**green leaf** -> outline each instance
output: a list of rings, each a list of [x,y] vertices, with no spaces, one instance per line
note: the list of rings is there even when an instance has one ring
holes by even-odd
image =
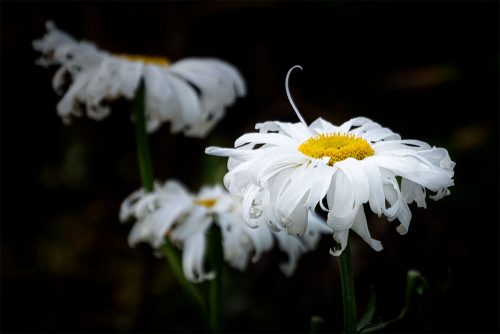
[[[376,324],[372,322],[369,322],[361,326],[358,323],[358,332],[363,334],[368,333],[373,333],[384,329],[388,326],[403,320],[411,309],[414,303],[417,296],[421,296],[429,289],[429,285],[426,280],[419,271],[415,270],[409,270],[407,273],[407,283],[405,293],[405,303],[400,313],[396,318],[383,322]],[[365,316],[370,317],[372,321],[374,314],[365,315],[360,323],[364,320]],[[371,299],[367,312],[367,314],[370,310]]]
[[[373,321],[375,316],[376,308],[376,293],[375,289],[373,285],[371,285],[370,288],[370,297],[368,305],[366,310],[364,314],[359,321],[357,325],[357,331],[360,332],[366,327],[373,325]]]

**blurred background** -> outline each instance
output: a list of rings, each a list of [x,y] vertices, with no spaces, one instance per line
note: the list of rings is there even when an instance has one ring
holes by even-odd
[[[353,259],[359,315],[367,308],[371,284],[377,292],[377,313],[384,321],[396,317],[403,306],[406,275],[408,269],[420,270],[431,287],[420,299],[407,319],[385,330],[389,332],[499,332],[499,293],[499,136],[499,49],[498,2],[276,2],[53,2],[1,1],[1,67],[1,332],[199,332],[205,329],[163,259],[154,257],[148,244],[131,249],[126,244],[130,226],[118,223],[120,201],[140,186],[129,101],[115,100],[111,116],[99,123],[83,117],[64,127],[55,109],[60,97],[52,90],[51,81],[56,68],[47,69],[34,65],[39,55],[31,49],[31,41],[45,35],[45,22],[52,19],[59,28],[80,39],[86,39],[109,51],[167,56],[174,61],[189,56],[218,57],[235,65],[247,80],[248,95],[233,105],[213,132],[203,141],[170,134],[167,124],[150,137],[156,179],[178,178],[196,192],[203,183],[219,181],[225,170],[225,159],[205,156],[203,150],[208,145],[229,146],[239,135],[253,130],[255,123],[268,120],[298,121],[283,91],[286,71],[298,63],[304,69],[293,73],[290,86],[295,101],[308,123],[320,116],[336,124],[357,116],[366,116],[410,139],[418,139],[447,148],[456,165],[451,195],[437,202],[429,200],[427,210],[411,206],[413,217],[409,233],[402,237],[394,230],[397,225],[368,213],[369,226],[374,236],[383,242],[384,251],[376,253],[357,237],[353,237]],[[342,305],[337,259],[328,254],[332,239],[326,235],[317,250],[302,257],[295,275],[287,279],[277,268],[284,255],[275,249],[244,273],[225,267],[225,329],[229,332],[308,332],[310,316],[322,316],[321,332],[342,332]]]

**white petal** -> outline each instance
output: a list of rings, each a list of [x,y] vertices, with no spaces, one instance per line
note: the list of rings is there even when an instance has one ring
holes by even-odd
[[[300,257],[300,255],[306,251],[306,249],[300,240],[296,236],[289,235],[281,231],[274,234],[278,241],[278,245],[281,250],[287,253],[288,257],[288,263],[281,263],[280,266],[281,271],[287,276],[291,276],[297,267],[297,263]]]
[[[339,132],[342,133],[346,133],[350,131],[353,126],[356,127],[362,126],[368,123],[373,123],[370,119],[362,117],[357,117],[343,123],[339,128]]]
[[[364,173],[366,174],[369,186],[369,202],[371,210],[375,213],[380,216],[385,206],[385,197],[383,187],[382,176],[377,166],[371,163],[369,159],[364,159],[360,165],[363,169]]]
[[[152,246],[155,248],[159,248],[164,243],[164,239],[167,233],[180,216],[186,212],[190,208],[192,204],[178,199],[177,200],[173,200],[167,204],[165,204],[153,214],[150,215],[145,223],[150,221],[154,225],[153,236],[153,241]]]
[[[416,202],[418,207],[426,208],[426,204],[425,199],[426,193],[425,189],[420,185],[405,178],[403,178],[401,184],[401,191],[402,195],[406,198],[406,202],[409,203]]]
[[[235,142],[235,147],[237,147],[248,143],[261,144],[268,144],[280,146],[284,146],[293,148],[297,148],[298,146],[297,142],[291,138],[287,136],[281,134],[273,133],[266,134],[258,133],[247,133],[238,138]]]
[[[349,181],[351,187],[354,194],[354,199],[356,204],[360,204],[368,202],[369,197],[369,181],[367,176],[362,167],[363,161],[359,161],[353,158],[349,158],[342,161],[335,163],[335,167],[339,168]]]
[[[335,230],[333,235],[333,239],[339,244],[340,244],[340,248],[338,248],[330,249],[330,254],[334,256],[338,256],[344,251],[347,246],[349,233],[349,229],[345,229],[347,230]]]
[[[260,123],[256,123],[255,128],[260,133],[279,132],[280,130],[279,122],[275,121],[268,121],[266,122]]]
[[[397,228],[398,233],[402,234],[406,234],[408,230],[412,215],[406,202],[399,189],[398,181],[392,176],[387,176],[386,174],[385,178],[384,189],[385,196],[391,207],[388,209],[384,210],[384,214],[387,216],[389,221],[393,221],[396,217],[401,223]]]
[[[321,118],[319,118],[312,122],[309,126],[309,128],[314,131],[314,132],[319,134],[322,133],[333,133],[338,132],[338,127],[337,127]]]
[[[315,249],[323,233],[324,234],[332,234],[333,230],[326,224],[326,221],[316,214],[309,210],[308,217],[308,226],[304,235],[304,241],[306,248],[310,251]]]
[[[308,208],[301,205],[299,205],[285,218],[286,229],[287,233],[294,236],[303,236],[305,231],[307,227],[307,218]]]
[[[310,185],[310,190],[309,195],[306,201],[308,207],[314,208],[317,204],[321,202],[326,195],[331,185],[332,180],[333,176],[338,170],[338,168],[329,166],[325,164],[320,163],[315,166],[308,166],[308,174],[311,174],[308,178]]]
[[[174,76],[165,76],[165,80],[169,85],[177,99],[180,110],[179,115],[184,120],[184,124],[189,124],[198,122],[202,118],[200,106],[198,97],[194,89],[190,86],[184,81]]]
[[[128,239],[128,243],[129,247],[134,247],[137,243],[142,242],[147,242],[153,245],[154,239],[154,231],[153,233],[154,228],[153,224],[146,224],[140,220],[134,224],[129,234]]]
[[[259,150],[262,155],[261,159],[255,159],[249,170],[252,179],[255,183],[262,184],[266,182],[277,174],[285,170],[293,167],[300,166],[299,168],[303,168],[303,163],[307,161],[298,151],[283,150],[282,148],[272,147],[268,148],[264,148]]]
[[[383,140],[396,140],[400,138],[399,135],[386,128],[379,128],[375,129],[369,130],[361,135],[361,137],[370,142],[377,142]]]
[[[230,157],[238,159],[243,161],[251,159],[257,156],[261,155],[261,152],[256,150],[248,150],[238,149],[226,148],[212,147],[208,147],[205,149],[205,153],[210,155]]]
[[[303,124],[301,123],[290,123],[276,122],[279,127],[280,131],[295,140],[295,142],[301,143],[305,141],[310,138],[313,134],[310,129]]]
[[[189,213],[185,220],[181,223],[174,229],[170,235],[170,238],[176,242],[180,241],[181,242],[198,233],[202,230],[202,226],[201,222],[205,222],[208,218],[211,222],[212,218],[206,215],[206,209],[199,206],[194,205],[192,209]],[[203,228],[208,228],[208,226],[204,226]]]
[[[119,218],[120,221],[123,222],[134,216],[135,205],[138,200],[146,193],[143,189],[139,189],[128,196],[122,203],[120,207]]]
[[[179,108],[177,100],[168,82],[165,78],[167,74],[166,74],[165,70],[157,66],[145,65],[144,70],[145,96],[146,116],[148,123],[148,131],[152,132],[157,129],[162,122],[170,121],[172,134],[179,131],[185,126],[184,122],[179,114]]]
[[[381,242],[372,238],[368,229],[367,222],[363,206],[361,206],[357,214],[353,224],[352,229],[366,242],[376,251],[381,251],[383,248]]]
[[[370,159],[370,161],[378,166],[392,171],[397,175],[404,177],[429,189],[435,191],[453,185],[449,171],[424,164],[417,156],[380,156],[374,155],[364,159]]]
[[[212,279],[216,276],[214,272],[206,272],[204,268],[204,262],[206,250],[206,236],[203,229],[202,229],[188,238],[184,241],[182,256],[182,265],[184,274],[189,281],[196,283]],[[209,217],[204,220],[199,222],[205,228],[210,222]]]
[[[327,195],[328,204],[330,209],[327,221],[328,225],[335,230],[345,230],[351,227],[360,204],[356,204],[354,192],[350,183],[344,173],[338,172],[333,176],[333,185],[328,192]]]

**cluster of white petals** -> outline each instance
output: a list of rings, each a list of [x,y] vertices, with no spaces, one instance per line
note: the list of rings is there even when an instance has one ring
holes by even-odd
[[[195,196],[176,180],[169,180],[162,185],[157,183],[153,192],[146,192],[142,189],[133,193],[121,204],[120,221],[135,220],[128,240],[131,247],[140,242],[146,242],[156,249],[160,248],[165,242],[171,242],[182,249],[182,266],[186,278],[193,282],[200,282],[214,277],[214,273],[205,271],[205,259],[208,229],[215,223],[220,227],[222,237],[224,258],[234,268],[245,271],[250,261],[257,262],[264,252],[270,250],[276,241],[281,250],[287,253],[289,262],[281,264],[282,271],[287,275],[291,275],[295,269],[300,255],[315,248],[322,233],[331,233],[331,229],[318,217],[310,212],[311,224],[304,238],[297,238],[279,230],[274,231],[264,225],[253,228],[246,224],[241,215],[241,206],[238,199],[230,194],[220,185],[203,187]]]
[[[142,61],[138,58],[118,56],[97,48],[93,43],[77,40],[56,28],[52,22],[48,22],[46,26],[48,33],[42,38],[33,42],[34,49],[42,53],[42,57],[36,63],[43,66],[56,65],[60,66],[55,75],[52,83],[56,93],[65,94],[57,106],[57,112],[65,122],[69,122],[72,117],[84,114],[95,120],[101,120],[111,112],[105,101],[121,97],[132,99],[141,81],[144,80],[145,88],[146,117],[148,132],[156,131],[163,122],[170,122],[171,133],[181,132],[190,137],[204,137],[224,115],[226,107],[232,105],[237,98],[246,95],[245,82],[236,68],[222,60],[207,58],[188,58],[174,63],[169,66]],[[69,89],[65,89],[69,81]]]
[[[236,140],[233,148],[208,147],[206,153],[214,155],[228,157],[228,172],[224,178],[224,183],[229,192],[241,199],[245,221],[255,227],[265,223],[286,229],[288,233],[299,236],[304,234],[308,225],[308,212],[320,208],[328,213],[327,224],[332,228],[334,240],[342,246],[331,251],[333,255],[340,255],[347,245],[349,230],[353,230],[374,249],[378,251],[382,249],[381,242],[372,238],[369,231],[363,205],[366,203],[377,216],[385,215],[389,221],[399,220],[397,231],[401,234],[407,233],[410,224],[411,214],[408,204],[415,202],[420,207],[425,207],[426,189],[436,193],[431,198],[437,200],[450,193],[447,187],[453,186],[454,164],[445,148],[432,147],[424,142],[416,140],[402,140],[398,134],[369,119],[362,117],[351,119],[338,127],[320,118],[307,126],[296,109],[301,123],[286,123],[274,121],[256,124],[257,132],[245,134]],[[354,143],[350,152],[342,159],[334,152],[341,147],[322,147],[326,143],[341,140]],[[355,150],[366,150],[360,153]]]

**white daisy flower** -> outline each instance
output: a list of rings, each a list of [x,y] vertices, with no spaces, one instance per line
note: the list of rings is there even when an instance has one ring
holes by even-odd
[[[98,49],[92,42],[80,41],[57,29],[51,21],[45,25],[48,32],[42,39],[33,41],[33,48],[42,53],[42,57],[36,63],[43,66],[56,65],[60,66],[53,79],[52,85],[57,93],[65,94],[57,106],[57,112],[67,124],[72,117],[85,115],[95,120],[101,120],[110,113],[110,109],[104,102],[120,97],[133,98],[141,80],[145,83],[146,118],[148,131],[153,132],[164,122],[170,122],[172,134],[182,131],[186,136],[203,137],[223,117],[226,107],[232,105],[236,98],[246,95],[245,82],[236,68],[229,64],[218,59],[189,58],[170,64],[167,58],[114,54]],[[69,78],[69,88],[64,92],[66,86]]]
[[[157,183],[153,192],[148,193],[143,190],[139,190],[130,195],[122,204],[120,212],[120,221],[126,221],[132,218],[136,221],[129,235],[129,245],[132,247],[140,242],[146,242],[156,249],[162,246],[168,239],[183,250],[182,257],[183,272],[188,280],[195,282],[200,282],[214,277],[213,272],[205,272],[204,263],[207,244],[207,231],[213,223],[218,224],[221,230],[223,246],[224,259],[233,267],[243,271],[248,267],[250,260],[254,262],[258,261],[263,253],[271,249],[276,238],[281,249],[287,253],[289,258],[288,263],[282,265],[282,271],[288,275],[292,274],[302,253],[314,249],[319,239],[320,234],[331,232],[327,225],[312,213],[310,218],[316,221],[316,225],[312,225],[306,237],[302,240],[294,236],[290,236],[282,231],[272,231],[267,226],[251,227],[244,223],[241,214],[241,207],[238,199],[227,192],[222,186],[204,187],[196,196],[192,195],[177,181],[171,180],[162,185]]]
[[[382,247],[380,241],[371,238],[367,225],[363,204],[368,203],[371,210],[379,216],[384,215],[391,221],[397,219],[400,223],[396,230],[402,235],[408,232],[411,216],[408,204],[415,201],[419,207],[425,207],[426,188],[435,193],[431,198],[437,200],[450,193],[447,187],[453,186],[454,164],[445,148],[432,147],[423,141],[401,139],[400,135],[366,118],[360,117],[352,119],[338,126],[320,118],[307,126],[292,100],[288,90],[288,79],[293,67],[287,74],[286,89],[290,102],[302,122],[296,123],[286,123],[274,121],[256,124],[257,132],[245,134],[236,140],[234,149],[213,147],[207,148],[205,153],[228,157],[228,171],[223,180],[228,190],[242,200],[244,220],[254,225],[264,222],[286,229],[289,234],[303,235],[308,223],[307,212],[319,206],[328,213],[327,223],[333,230],[333,238],[342,246],[331,253],[339,256],[347,244],[349,229],[355,230],[374,250],[380,251]]]

